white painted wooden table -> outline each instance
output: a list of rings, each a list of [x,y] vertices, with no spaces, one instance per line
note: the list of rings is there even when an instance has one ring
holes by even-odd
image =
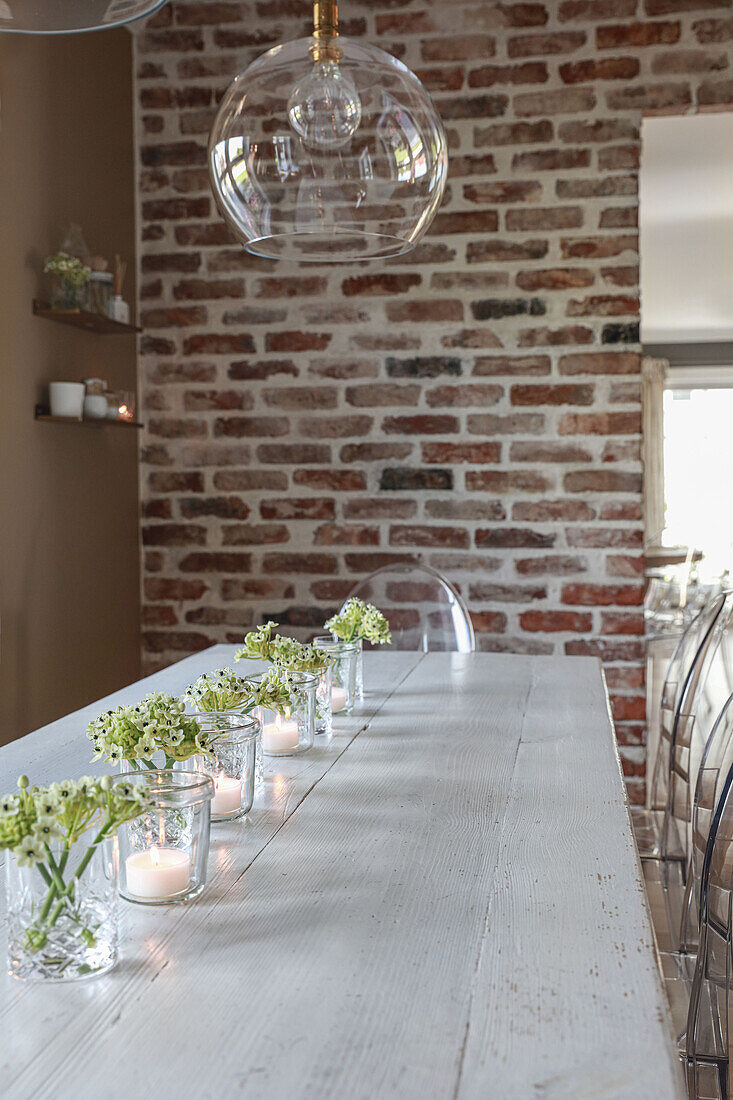
[[[359,713],[339,721],[332,745],[272,767],[248,821],[214,827],[207,891],[191,905],[149,909],[124,903],[121,963],[109,976],[50,988],[0,978],[0,1095],[6,1100],[50,1096],[56,1100],[152,1098],[344,1098],[479,1098],[483,1100],[663,1100],[684,1095],[672,1043],[599,665],[591,659],[514,657],[509,655],[367,654],[367,700]],[[100,710],[159,688],[179,692],[201,671],[231,663],[233,649],[219,645],[0,750],[1,790],[24,770],[37,782],[89,772],[86,721]]]

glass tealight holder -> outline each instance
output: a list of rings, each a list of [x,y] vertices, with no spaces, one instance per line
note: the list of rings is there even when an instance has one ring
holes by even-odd
[[[332,717],[332,671],[329,663],[317,676],[315,727],[316,743],[325,744],[330,742],[333,734]]]
[[[261,741],[263,755],[272,757],[290,756],[305,752],[313,747],[315,730],[316,696],[318,677],[312,673],[288,671],[287,675],[292,687],[288,712],[282,715],[263,707],[259,707],[259,719],[261,726]],[[268,672],[246,677],[247,681],[257,684],[268,678]]]
[[[209,845],[211,802],[214,795],[214,783],[210,775],[195,771],[162,769],[145,771],[153,801],[151,807],[140,817],[120,828],[118,832],[120,859],[120,893],[127,900],[149,905],[161,905],[190,901],[201,893],[205,887]]]
[[[118,960],[118,865],[116,840],[113,836],[95,845],[97,831],[91,828],[68,850],[56,839],[48,844],[48,856],[40,864],[21,866],[13,852],[6,852],[6,886],[9,972],[14,977],[26,981],[63,982],[86,979],[110,970]],[[51,880],[45,866],[52,858],[66,888],[62,893]]]
[[[183,767],[190,767],[192,762],[196,769],[209,775],[214,782],[214,794],[211,804],[211,823],[231,820],[244,816],[250,811],[254,800],[256,765],[256,750],[260,732],[260,724],[257,718],[234,710],[223,712],[197,712],[192,714],[211,742],[214,757],[199,755],[184,763]]]
[[[332,713],[335,718],[340,714],[348,714],[353,710],[357,697],[357,667],[360,649],[356,642],[344,642],[327,635],[314,638],[313,644],[327,653],[330,659],[332,677],[331,694]]]

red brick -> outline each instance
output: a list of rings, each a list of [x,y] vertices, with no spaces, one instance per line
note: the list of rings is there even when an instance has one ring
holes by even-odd
[[[476,464],[500,461],[501,448],[500,444],[493,442],[484,443],[422,443],[422,461],[426,463],[449,464],[471,463]]]
[[[221,581],[221,596],[224,601],[243,600],[264,596],[276,599],[292,599],[295,594],[294,586],[287,581],[267,578],[256,578],[236,579],[226,578]]]
[[[512,507],[512,520],[523,522],[550,522],[565,521],[572,522],[593,520],[597,517],[595,511],[589,504],[576,500],[557,500],[553,501],[529,502],[516,502]]]
[[[559,290],[588,286],[592,285],[594,278],[594,272],[587,268],[552,268],[548,269],[524,271],[519,272],[516,278],[517,285],[525,291],[534,291],[542,289]]]
[[[270,299],[285,298],[299,298],[326,293],[327,279],[320,276],[305,277],[283,277],[261,278],[256,281],[254,288],[254,297]]]
[[[264,556],[261,567],[264,573],[305,574],[333,574],[337,572],[338,566],[337,558],[332,555],[323,553],[304,553],[300,554],[279,552],[272,552]]]
[[[510,447],[510,461],[553,463],[569,463],[588,462],[592,461],[592,455],[587,449],[576,445],[552,441],[534,442],[513,442]]]
[[[336,407],[338,396],[338,390],[334,387],[282,387],[275,389],[265,389],[260,392],[265,405],[273,406],[287,410],[295,410],[332,409]]]
[[[332,338],[330,333],[305,333],[294,331],[282,332],[267,333],[265,341],[267,352],[295,352],[323,350],[328,346]],[[253,346],[250,350],[254,350]]]
[[[252,559],[251,554],[235,552],[209,552],[197,551],[189,554],[180,561],[178,567],[182,573],[246,573],[250,571]]]
[[[367,486],[364,474],[347,470],[317,469],[313,470],[294,470],[292,483],[314,489],[338,492],[351,492],[365,490]]]
[[[592,343],[594,334],[591,329],[584,326],[575,325],[554,329],[547,328],[525,329],[520,333],[519,342],[520,347],[550,346]]]
[[[367,386],[348,386],[344,394],[349,405],[372,408],[377,406],[416,405],[419,398],[420,386],[402,386],[388,381]]]
[[[587,564],[584,558],[567,555],[549,555],[515,560],[514,564],[516,572],[520,575],[531,576],[558,576],[574,574],[587,571]]]
[[[290,535],[288,527],[283,524],[232,524],[222,527],[222,546],[254,545],[266,545],[276,543],[281,543],[289,541]]]
[[[231,297],[242,297],[244,293],[244,285],[242,280],[233,279],[225,280],[188,279],[177,282],[173,287],[173,296],[178,300],[196,300],[219,299]]]
[[[582,31],[567,31],[554,33],[545,32],[509,38],[507,42],[507,48],[508,56],[513,58],[537,56],[542,57],[573,52],[586,44],[586,34]]]
[[[144,518],[165,519],[172,519],[172,507],[170,499],[150,499],[142,503],[141,509],[141,513]]]
[[[277,444],[261,444],[257,449],[257,457],[261,462],[294,465],[309,463],[321,465],[329,463],[331,456],[331,448],[325,444],[293,443],[294,444],[279,443]]]
[[[290,421],[287,417],[246,416],[248,417],[231,416],[227,417],[219,417],[214,421],[213,432],[215,437],[239,438],[252,437],[277,437],[287,435],[290,429]]]
[[[512,84],[516,85],[544,83],[550,78],[545,62],[534,61],[516,65],[486,65],[471,71],[468,77],[468,86],[473,88],[490,87],[497,84],[506,85]]]
[[[611,699],[613,718],[621,720],[635,720],[644,721],[646,717],[646,701],[644,697],[615,696]]]
[[[146,309],[141,311],[141,324],[150,329],[169,328],[177,328],[202,325],[207,322],[207,310],[203,307],[180,307],[176,308],[166,308]]]
[[[145,598],[149,600],[155,600],[180,602],[200,599],[208,590],[208,585],[200,580],[189,580],[180,578],[146,577],[144,581],[144,588]]]
[[[559,68],[560,76],[564,83],[571,84],[585,83],[602,80],[633,80],[640,72],[640,62],[635,58],[603,58],[586,60],[563,64]]]
[[[325,524],[314,531],[313,544],[318,546],[355,545],[365,545],[378,546],[380,542],[380,532],[378,527],[372,527],[361,525],[347,525]]]
[[[583,210],[579,207],[570,207],[557,206],[546,208],[531,207],[507,210],[505,221],[507,229],[513,231],[555,230],[581,227],[583,223]]]
[[[707,10],[718,7],[729,7],[729,0],[645,0],[645,11],[650,16],[658,16],[681,12]]]
[[[250,409],[254,403],[251,395],[242,391],[220,390],[195,390],[185,392],[183,396],[185,410],[191,412],[214,410],[239,410]]]
[[[594,400],[595,388],[592,384],[577,384],[555,385],[536,384],[532,385],[515,385],[510,388],[510,401],[513,406],[568,405],[592,405]]]
[[[564,239],[560,241],[562,255],[564,259],[579,258],[603,258],[620,255],[628,251],[638,253],[638,237],[634,235],[626,235],[624,236],[593,237],[569,239]]]
[[[413,288],[420,285],[422,279],[421,275],[414,273],[383,273],[357,276],[346,279],[342,282],[342,292],[345,297],[360,295],[375,296],[404,293],[408,292]]]
[[[602,585],[590,583],[580,583],[564,585],[561,592],[561,601],[565,604],[574,604],[590,606],[641,606],[643,602],[643,585]]]
[[[641,358],[638,354],[625,352],[596,352],[565,355],[561,356],[559,362],[559,373],[565,375],[591,374],[596,375],[638,375],[641,370]]]
[[[558,428],[559,435],[576,434],[599,435],[633,434],[641,432],[641,414],[634,412],[614,412],[612,413],[568,413],[561,417]]]
[[[668,45],[679,41],[681,29],[681,25],[679,21],[671,22],[641,23],[618,24],[598,27],[596,31],[596,44],[599,49],[635,48],[656,45]]]
[[[204,481],[202,473],[198,472],[167,471],[150,473],[148,477],[148,488],[154,492],[204,492]]]
[[[471,491],[482,491],[502,494],[518,492],[541,493],[551,488],[551,481],[542,473],[535,471],[518,469],[506,471],[483,470],[479,471],[467,471],[466,476],[466,490]]]
[[[364,436],[371,432],[374,422],[374,418],[367,416],[345,416],[341,415],[330,418],[304,418],[297,423],[302,434],[309,435],[313,438],[321,438],[332,439],[346,437]]]
[[[160,523],[153,526],[144,526],[142,530],[142,541],[144,546],[172,546],[205,545],[207,532],[205,527],[191,524]]]
[[[382,430],[387,434],[452,434],[458,431],[459,425],[457,418],[446,415],[433,415],[424,414],[412,416],[394,416],[386,417],[382,423]]]
[[[426,402],[429,407],[469,407],[495,405],[503,395],[503,387],[489,384],[471,384],[453,386],[445,385],[426,391]]]
[[[212,643],[212,639],[204,634],[192,632],[174,631],[159,632],[147,630],[142,633],[143,645],[148,652],[157,653],[173,652],[189,654],[208,648]]]
[[[549,374],[551,369],[551,361],[548,355],[510,356],[501,356],[479,357],[474,361],[473,376],[541,376]]]
[[[526,528],[504,527],[497,527],[488,529],[477,529],[475,533],[475,543],[478,548],[494,547],[499,548],[551,548],[554,544],[557,536],[553,533],[541,532]]]
[[[209,516],[228,519],[247,519],[250,509],[240,497],[195,497],[193,498],[182,498],[179,505],[182,517],[189,519],[194,519]]]
[[[643,556],[618,555],[609,555],[606,559],[606,570],[609,576],[622,577],[638,577],[644,575],[645,567],[645,561]]]
[[[582,613],[562,611],[543,611],[534,610],[521,612],[519,616],[520,625],[524,630],[542,632],[590,632],[592,628],[592,615],[588,613]]]
[[[185,355],[212,354],[232,354],[253,353],[255,349],[253,338],[248,334],[222,334],[206,333],[187,337],[183,343],[183,351]]]
[[[628,530],[612,528],[576,528],[567,530],[567,537],[568,545],[572,547],[589,548],[605,548],[622,547],[639,548],[643,543],[642,530]]]
[[[481,415],[468,415],[467,420],[467,429],[469,434],[488,435],[538,435],[544,430],[545,420],[543,414],[529,413],[513,413],[508,415],[485,414]]]
[[[561,23],[579,21],[583,22],[604,21],[621,18],[625,16],[632,17],[636,14],[638,0],[562,0],[558,9],[558,16]]]
[[[375,462],[384,460],[403,459],[407,458],[412,452],[412,443],[362,443],[360,444],[348,444],[341,448],[340,457],[342,462]]]
[[[643,615],[639,613],[633,614],[628,614],[603,612],[601,616],[601,634],[620,634],[643,635],[645,631],[645,625]]]
[[[279,471],[246,469],[248,470],[225,470],[215,472],[213,477],[214,487],[221,491],[253,491],[257,490],[278,491],[285,491],[288,487],[287,475]]]
[[[589,167],[591,159],[591,152],[586,149],[566,149],[560,148],[515,154],[512,160],[512,170],[530,172],[537,171],[553,171],[570,170]]]
[[[389,542],[391,546],[424,546],[463,549],[467,549],[470,545],[470,540],[468,532],[454,527],[413,526],[394,526],[390,527]]]
[[[607,94],[607,105],[610,110],[645,110],[649,112],[666,112],[672,109],[689,107],[693,103],[689,84],[678,82],[655,84],[635,84],[623,90],[615,90]]]
[[[507,617],[503,612],[489,611],[471,611],[471,619],[475,632],[479,634],[494,633],[504,633],[507,623]]]
[[[606,143],[612,141],[639,141],[639,126],[629,119],[600,119],[593,121],[572,120],[561,123],[558,129],[558,136],[561,141],[577,144],[594,143]]]
[[[424,61],[472,60],[477,57],[492,57],[495,52],[495,39],[487,35],[443,35],[438,38],[425,39],[420,44],[421,56]]]
[[[354,519],[404,519],[411,518],[417,513],[417,506],[414,500],[377,499],[351,500],[344,503],[343,512],[345,518]]]
[[[542,185],[536,181],[503,180],[494,182],[486,181],[471,185],[465,185],[463,189],[464,198],[468,201],[480,204],[517,202],[526,201],[536,201],[542,197]]]
[[[275,499],[265,500],[260,503],[260,514],[262,518],[267,520],[278,519],[290,520],[295,519],[322,520],[335,518],[335,505],[333,499],[316,497],[308,498],[295,498],[289,497],[284,499]]]
[[[466,254],[468,263],[500,262],[521,262],[544,258],[548,250],[548,241],[537,240],[511,241],[485,241],[469,242]]]
[[[425,505],[425,514],[431,518],[447,520],[483,520],[502,521],[506,519],[506,510],[500,501],[458,500],[443,500],[427,501]]]
[[[496,232],[498,228],[498,214],[492,210],[468,211],[437,214],[430,227],[430,234],[447,234]]]
[[[591,89],[581,88],[568,88],[560,90],[518,94],[514,98],[514,108],[518,118],[539,115],[545,116],[559,114],[583,114],[593,111],[596,105],[596,97]]]

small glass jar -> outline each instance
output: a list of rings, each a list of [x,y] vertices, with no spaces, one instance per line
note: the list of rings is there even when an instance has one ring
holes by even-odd
[[[330,656],[332,676],[331,696],[332,710],[334,717],[340,714],[347,714],[352,711],[356,701],[357,664],[360,650],[355,642],[344,642],[327,635],[314,638],[312,643]]]
[[[261,727],[262,752],[266,756],[291,756],[308,751],[314,745],[316,701],[318,677],[312,673],[288,671],[287,676],[292,686],[289,709],[286,715],[279,714],[262,707],[258,708]],[[268,677],[268,672],[246,677],[247,682],[259,684]]]
[[[211,801],[214,795],[214,783],[209,775],[194,771],[164,769],[145,771],[153,800],[151,808],[138,818],[122,826],[118,833],[120,857],[120,891],[124,899],[148,905],[159,905],[189,901],[199,895],[205,887],[209,845]]]
[[[87,308],[92,312],[107,316],[109,303],[112,293],[113,276],[111,272],[102,272],[92,271],[88,285],[88,303]]]
[[[32,981],[69,981],[86,979],[106,972],[116,965],[118,954],[118,863],[116,838],[112,837],[95,845],[96,830],[91,829],[79,838],[67,852],[57,840],[48,845],[66,891],[60,890],[50,877],[45,865],[50,860],[31,866],[19,866],[14,852],[6,852],[6,889],[8,928],[8,964],[10,974],[18,979]]]
[[[88,283],[81,285],[73,283],[61,276],[55,275],[53,279],[52,290],[52,308],[57,310],[70,311],[84,310],[88,307],[89,295],[89,288]]]
[[[357,649],[356,670],[356,697],[357,703],[362,703],[364,699],[364,677],[363,654],[363,639],[359,638],[352,641],[352,644],[356,645]]]
[[[209,774],[214,783],[214,794],[211,804],[211,822],[232,820],[246,815],[252,807],[255,789],[256,749],[260,734],[260,723],[256,717],[235,711],[217,712],[197,712],[193,714],[204,733],[208,733],[215,759],[202,755],[185,762],[183,767],[195,766],[196,770]]]
[[[317,675],[318,679],[316,694],[315,736],[317,744],[328,744],[331,740],[333,735],[332,714],[332,674],[331,665],[327,664]]]

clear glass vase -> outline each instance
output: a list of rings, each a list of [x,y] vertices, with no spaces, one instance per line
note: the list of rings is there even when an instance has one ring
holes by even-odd
[[[355,642],[344,642],[327,635],[314,637],[313,644],[327,653],[330,659],[332,676],[331,695],[332,712],[334,716],[351,713],[357,700],[357,679],[358,661],[362,648]]]
[[[52,308],[60,310],[86,310],[89,300],[89,284],[79,286],[60,276],[54,276],[52,286]]]
[[[317,744],[325,745],[331,741],[333,733],[332,710],[332,677],[331,666],[329,664],[319,673],[316,694],[315,735]]]
[[[220,711],[216,712],[197,712],[193,714],[204,733],[208,734],[212,744],[213,758],[201,755],[186,761],[183,767],[188,768],[192,766],[210,776],[214,784],[214,794],[211,804],[211,823],[236,819],[247,814],[252,807],[255,789],[256,749],[260,734],[260,724],[257,718],[237,711]]]
[[[360,638],[353,641],[353,644],[357,646],[356,673],[356,699],[357,703],[362,703],[364,699],[364,677],[363,654],[363,639]]]
[[[292,686],[288,713],[283,715],[275,713],[263,707],[258,708],[261,727],[262,752],[266,756],[290,756],[305,752],[313,747],[315,730],[316,696],[318,677],[312,673],[288,671],[287,675]],[[247,681],[258,684],[268,677],[268,672],[246,677]]]
[[[199,895],[205,887],[209,847],[211,802],[214,795],[214,783],[209,775],[192,770],[147,770],[153,802],[152,807],[133,821],[121,827],[118,833],[120,858],[120,893],[127,900],[150,905],[172,904],[191,900]]]
[[[96,831],[92,829],[81,836],[68,852],[58,841],[51,842],[49,858],[32,866],[19,866],[15,854],[6,853],[6,885],[8,924],[8,962],[10,974],[21,980],[40,981],[68,981],[84,979],[106,972],[116,964],[118,951],[118,859],[116,838],[111,838],[95,844]]]

